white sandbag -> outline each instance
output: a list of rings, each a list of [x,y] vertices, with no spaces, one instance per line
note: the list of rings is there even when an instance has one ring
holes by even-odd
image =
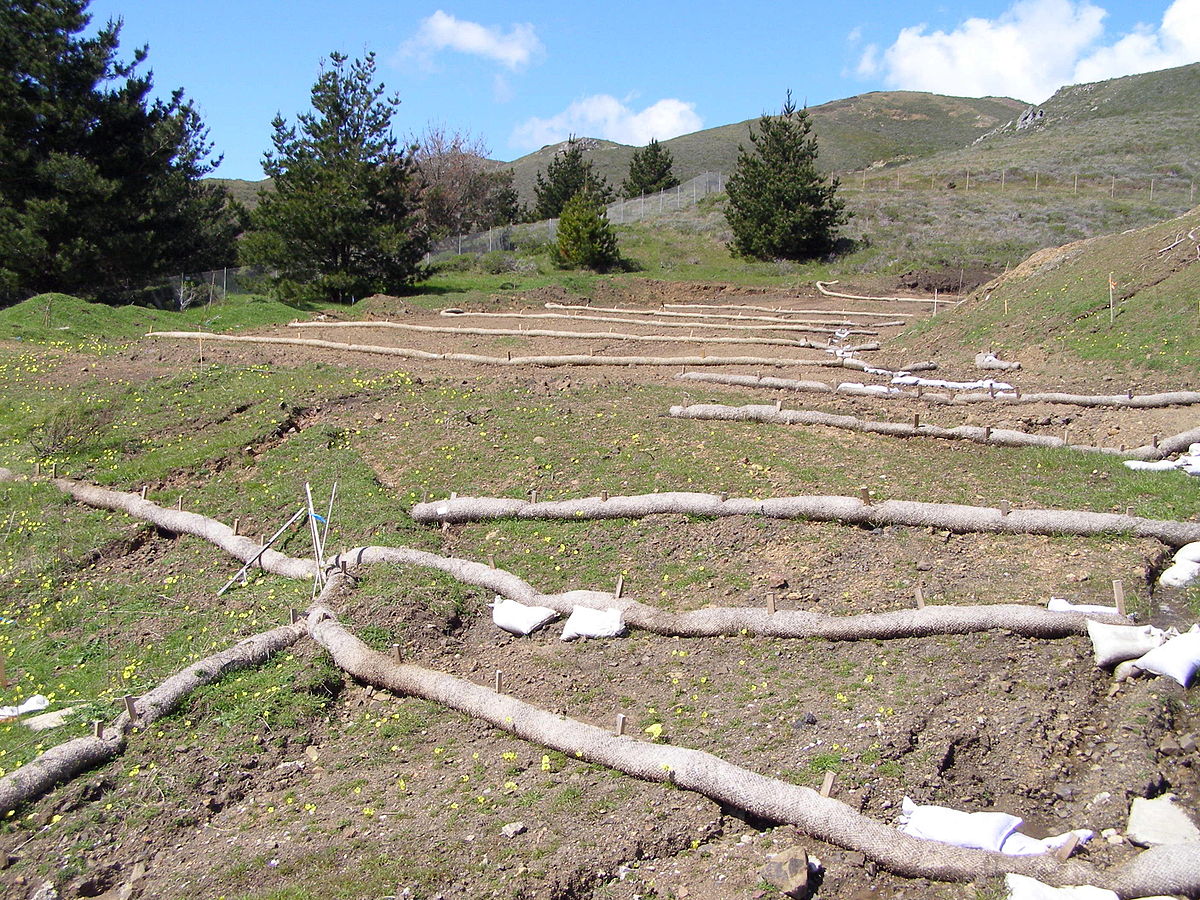
[[[1159,575],[1159,584],[1168,587],[1185,587],[1200,578],[1200,562],[1176,561]]]
[[[1014,361],[1005,361],[1000,359],[991,352],[983,352],[976,355],[975,360],[975,367],[987,370],[1016,370],[1021,368],[1021,363]]]
[[[1054,836],[1041,839],[1031,837],[1019,832],[1013,832],[1005,841],[1001,849],[1002,854],[1013,856],[1024,856],[1041,855],[1058,849],[1066,845],[1074,836],[1080,844],[1085,844],[1095,836],[1094,832],[1088,829],[1077,829]]]
[[[567,641],[582,637],[594,638],[620,636],[625,630],[620,609],[614,608],[602,610],[581,606],[575,606],[564,627],[561,639]]]
[[[1094,614],[1106,614],[1119,615],[1119,610],[1114,606],[1087,604],[1074,604],[1062,598],[1052,597],[1048,600],[1047,609],[1051,611],[1087,613]]]
[[[1200,541],[1183,545],[1173,556],[1173,562],[1183,562],[1200,563]]]
[[[527,635],[548,622],[558,617],[559,613],[548,607],[525,605],[513,600],[496,595],[492,606],[494,623],[503,630],[516,635]]]
[[[1200,626],[1194,626],[1188,632],[1169,639],[1159,647],[1154,648],[1134,662],[1137,668],[1171,678],[1186,688],[1191,682],[1200,666]]]
[[[1148,847],[1157,845],[1200,844],[1200,831],[1185,809],[1177,803],[1175,795],[1168,793],[1152,799],[1139,797],[1132,800],[1125,836],[1136,845]]]
[[[1153,626],[1113,625],[1099,623],[1089,620],[1086,624],[1089,637],[1092,642],[1094,659],[1098,667],[1106,668],[1127,660],[1137,659],[1163,643],[1165,639],[1163,631]]]
[[[999,852],[1007,839],[1022,823],[1022,819],[1005,813],[991,812],[979,812],[971,813],[933,805],[918,805],[906,796],[902,802],[901,831],[914,837],[946,843],[961,847]]]
[[[46,709],[50,704],[48,698],[40,694],[36,694],[31,696],[18,705],[0,707],[0,719],[16,717],[27,713]]]
[[[1005,885],[1008,891],[1009,900],[1120,900],[1115,892],[1090,886],[1078,886],[1052,887],[1029,877],[1009,872],[1005,877]]]
[[[1131,470],[1144,471],[1164,471],[1173,470],[1179,468],[1179,464],[1175,461],[1171,460],[1147,461],[1134,460],[1126,460],[1122,463]]]

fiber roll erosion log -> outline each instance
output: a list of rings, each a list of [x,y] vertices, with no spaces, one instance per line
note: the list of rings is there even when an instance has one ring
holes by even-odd
[[[130,731],[135,727],[144,727],[177,709],[190,693],[199,687],[215,682],[231,671],[257,665],[296,642],[307,630],[304,622],[254,635],[229,648],[192,663],[135,701],[136,721],[131,720],[128,712],[122,712],[112,726],[103,729],[101,735],[80,737],[51,748],[25,765],[0,779],[0,816],[42,795],[59,783],[67,781],[84,771],[106,762],[123,752]]]
[[[812,789],[781,782],[733,764],[707,752],[613,735],[609,730],[558,715],[494,690],[447,674],[396,661],[388,655],[375,652],[340,625],[327,609],[316,608],[308,615],[310,634],[329,652],[336,666],[358,679],[379,688],[445,705],[521,738],[647,781],[673,784],[770,821],[791,823],[810,836],[843,847],[859,850],[885,868],[902,876],[961,882],[1015,871],[1054,884],[1090,884],[1118,888],[1135,897],[1164,890],[1178,892],[1200,888],[1200,860],[1181,860],[1170,854],[1137,857],[1125,868],[1110,873],[1078,861],[1060,861],[1054,856],[1015,857],[912,838]]]
[[[877,526],[892,525],[941,528],[960,533],[993,533],[1058,535],[1128,535],[1153,538],[1176,548],[1200,539],[1200,523],[1150,519],[1120,514],[1061,509],[1004,511],[988,507],[891,500],[868,504],[857,498],[841,496],[801,496],[766,499],[736,498],[723,499],[717,495],[691,492],[666,492],[653,494],[531,503],[517,499],[460,497],[413,505],[411,515],[417,523],[460,523],[502,518],[571,520],[636,518],[665,513],[706,516],[757,515],[766,517]]]
[[[1004,629],[1028,637],[1057,638],[1086,633],[1087,619],[1127,625],[1125,617],[1061,612],[1019,604],[999,604],[979,606],[931,606],[841,617],[803,611],[781,610],[772,613],[757,607],[710,607],[677,614],[641,603],[633,598],[600,591],[576,590],[558,594],[543,594],[515,574],[480,563],[407,548],[370,546],[335,555],[330,566],[387,564],[420,566],[439,570],[464,583],[472,584],[528,606],[547,607],[567,616],[577,607],[621,610],[623,622],[632,627],[665,636],[698,637],[747,634],[766,637],[842,640],[889,639]]]

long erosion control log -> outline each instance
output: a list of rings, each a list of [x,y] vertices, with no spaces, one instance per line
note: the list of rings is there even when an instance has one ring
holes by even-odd
[[[463,353],[436,353],[408,348],[343,343],[313,339],[218,334],[199,332],[149,332],[147,337],[258,345],[302,346],[331,351],[365,353],[409,359],[437,361],[452,361],[504,366],[534,366],[549,367],[572,366],[697,366],[752,365],[783,367],[803,366],[864,368],[864,363],[834,358],[803,359],[797,358],[700,356],[664,357],[567,355],[555,356],[496,357]]]
[[[1060,437],[1026,433],[1018,430],[967,425],[945,428],[933,425],[875,421],[811,410],[793,410],[764,405],[748,405],[737,407],[718,404],[693,404],[686,406],[671,406],[669,412],[672,417],[698,420],[752,422],[787,425],[814,425],[902,438],[916,437],[966,441],[992,446],[1014,448],[1054,448],[1124,457],[1139,460],[1158,460],[1200,439],[1200,427],[1155,443],[1128,449],[1111,448],[1069,443]]]
[[[1012,391],[946,393],[934,389],[912,390],[894,386],[843,384],[836,386],[808,381],[799,381],[771,376],[741,375],[701,372],[684,372],[677,377],[687,380],[736,386],[791,390],[802,392],[834,392],[876,397],[880,399],[914,399],[933,404],[963,405],[974,403],[1022,404],[1043,403],[1089,407],[1150,408],[1200,404],[1200,391],[1174,391],[1151,394],[1087,395],[1058,392],[1019,393]]]
[[[460,497],[416,504],[410,514],[419,523],[460,523],[502,518],[571,520],[637,518],[658,514],[676,514],[713,517],[743,515],[875,526],[894,525],[941,528],[960,533],[996,533],[1054,535],[1125,535],[1154,538],[1176,548],[1200,539],[1200,523],[1150,519],[1130,515],[1061,509],[1036,510],[1016,509],[1006,512],[996,508],[893,500],[865,503],[859,498],[840,496],[801,496],[764,499],[732,498],[697,492],[667,492],[632,496],[598,497],[532,503],[521,499]]]
[[[1200,887],[1200,856],[1180,847],[1138,855],[1123,867],[1108,872],[1077,860],[1062,861],[1052,854],[1020,857],[958,847],[908,836],[808,787],[794,785],[756,773],[704,751],[644,741],[574,719],[563,717],[511,696],[448,674],[396,661],[389,655],[373,651],[336,621],[327,608],[311,610],[308,621],[311,636],[329,652],[336,666],[363,682],[383,689],[441,704],[514,735],[590,763],[601,765],[646,781],[668,783],[772,822],[790,823],[814,838],[863,853],[881,866],[901,876],[948,881],[966,881],[1016,872],[1053,884],[1090,884],[1109,888],[1131,897],[1160,892],[1191,892]]]

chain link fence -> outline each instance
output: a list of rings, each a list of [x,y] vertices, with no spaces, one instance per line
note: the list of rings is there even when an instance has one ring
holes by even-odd
[[[503,226],[472,234],[452,236],[432,244],[425,258],[426,263],[449,256],[465,254],[483,254],[498,250],[513,251],[525,245],[553,242],[557,237],[557,218],[544,221]],[[720,172],[705,172],[666,191],[613,202],[606,207],[608,220],[615,225],[629,224],[695,204],[708,195],[724,191],[726,177]]]

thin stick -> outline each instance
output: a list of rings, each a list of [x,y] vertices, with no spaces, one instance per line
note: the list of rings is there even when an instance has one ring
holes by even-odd
[[[496,670],[495,673],[495,681],[494,681],[496,693],[503,693],[503,674],[501,670]]]
[[[227,582],[218,592],[216,596],[220,596],[234,584],[237,580],[241,579],[269,548],[282,534],[305,514],[305,510],[302,506],[269,540],[264,541],[258,552],[231,578]]]
[[[917,585],[914,592],[916,605],[917,609],[925,609],[925,601],[922,586]]]
[[[1120,615],[1126,615],[1125,592],[1124,594],[1123,580],[1117,579],[1112,582],[1113,588],[1113,592],[1115,604]]]
[[[127,694],[123,698],[124,704],[131,723],[135,725],[138,723],[138,716],[135,705],[137,697]]]
[[[821,796],[827,798],[831,796],[833,789],[836,777],[835,773],[831,771],[826,771],[820,791]]]
[[[620,574],[617,579],[614,592],[614,599],[620,599],[622,595],[624,583],[624,575]]]
[[[313,548],[313,554],[315,573],[312,589],[312,598],[315,599],[319,586],[323,580],[320,538],[311,491],[310,484],[305,482],[305,494],[307,506],[307,517]]]
[[[626,716],[623,714],[618,714],[616,718],[616,727],[615,732],[617,736],[624,736],[626,725]]]

